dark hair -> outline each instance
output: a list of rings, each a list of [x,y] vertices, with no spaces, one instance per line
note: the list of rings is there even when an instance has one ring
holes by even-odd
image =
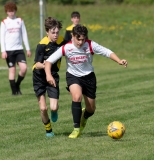
[[[80,18],[80,13],[77,11],[73,11],[71,14],[71,18],[78,17],[76,18]]]
[[[58,27],[56,28],[61,29],[62,28],[62,24],[61,21],[59,21],[51,17],[47,17],[49,18],[45,19],[45,25],[44,23],[45,29],[48,33],[49,29],[52,29]]]
[[[77,24],[77,25],[73,27],[72,32],[73,36],[76,36],[78,38],[82,35],[86,37],[87,39],[88,37],[88,31],[86,27],[80,24]]]
[[[15,3],[13,2],[7,2],[4,6],[5,12],[10,11],[17,11],[17,7]]]

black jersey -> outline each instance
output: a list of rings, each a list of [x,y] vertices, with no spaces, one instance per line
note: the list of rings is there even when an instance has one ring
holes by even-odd
[[[72,36],[72,30],[74,26],[73,23],[72,25],[67,27],[65,33],[64,39],[69,42],[70,40],[71,42]],[[88,36],[85,38],[88,39]]]
[[[74,26],[75,25],[72,25],[68,27],[67,26],[65,34],[64,39],[68,41],[71,41],[72,37],[71,32],[72,34],[72,30]]]
[[[40,75],[41,74],[42,76],[46,74],[45,73],[44,69],[37,69],[35,68],[35,64],[38,62],[43,63],[44,61],[45,60],[59,48],[67,42],[62,38],[64,37],[59,36],[58,40],[55,42],[53,42],[49,41],[48,37],[47,36],[45,37],[41,40],[37,46],[35,54],[34,64],[32,69],[33,71],[34,72]],[[61,63],[61,59],[60,59],[55,63],[53,64],[51,72],[52,74],[53,75],[57,73],[59,71]]]

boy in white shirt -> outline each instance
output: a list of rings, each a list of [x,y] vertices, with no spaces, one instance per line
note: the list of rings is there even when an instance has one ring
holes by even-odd
[[[1,40],[1,45],[2,59],[5,59],[9,69],[9,77],[10,86],[12,91],[12,95],[21,95],[20,86],[21,82],[24,78],[26,74],[27,68],[26,59],[23,48],[22,44],[22,40],[24,42],[26,50],[27,50],[27,56],[30,57],[31,55],[26,28],[24,22],[21,18],[16,17],[17,6],[16,5],[14,2],[7,2],[4,7],[7,15],[7,18],[3,19],[1,22],[1,30],[0,34]],[[16,62],[18,65],[20,70],[19,71],[17,81],[15,81],[16,73]]]
[[[120,59],[114,52],[107,48],[106,48],[91,40],[87,39],[88,35],[88,31],[86,27],[79,24],[74,27],[73,26],[72,35],[72,41],[69,42],[61,47],[48,58],[45,63],[45,69],[47,82],[52,85],[56,87],[56,84],[50,72],[51,68],[52,70],[53,65],[57,60],[63,56],[65,56],[67,68],[66,77],[67,85],[69,90],[72,97],[72,112],[74,125],[74,129],[73,131],[69,136],[69,138],[78,138],[85,127],[88,119],[90,117],[94,114],[96,107],[95,108],[96,89],[97,83],[96,78],[92,64],[94,54],[98,54],[109,58],[116,62],[120,65],[127,67],[127,61],[124,59]],[[85,103],[86,108],[82,108],[81,103],[82,99],[82,95],[83,95]]]

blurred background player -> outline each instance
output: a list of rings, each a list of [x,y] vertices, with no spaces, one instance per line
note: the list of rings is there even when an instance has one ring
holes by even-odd
[[[17,17],[16,18],[17,7],[15,3],[13,2],[7,2],[4,7],[7,15],[7,18],[3,19],[1,23],[1,30],[0,34],[1,40],[1,45],[2,59],[6,59],[6,63],[7,63],[9,69],[9,73],[8,77],[10,84],[12,92],[12,95],[21,95],[20,86],[21,82],[24,78],[26,74],[27,70],[26,58],[25,55],[22,44],[22,40],[23,40],[25,47],[27,51],[27,56],[30,57],[31,55],[28,39],[26,28],[24,22],[21,18]],[[16,75],[16,63],[17,63],[19,67],[19,71],[17,81],[15,81]]]
[[[53,137],[54,135],[51,124],[48,114],[47,110],[48,110],[46,102],[46,95],[45,97],[46,91],[47,91],[50,103],[51,117],[52,122],[56,122],[58,118],[58,109],[59,89],[59,76],[58,72],[60,68],[61,60],[61,58],[57,60],[50,71],[56,83],[56,87],[53,86],[46,81],[46,75],[44,70],[45,66],[45,60],[60,47],[64,44],[65,44],[64,38],[60,36],[59,35],[60,29],[61,31],[62,26],[61,22],[51,17],[48,17],[45,21],[45,28],[47,36],[46,36],[41,40],[37,46],[35,56],[33,68],[33,85],[34,91],[38,100],[41,116],[42,121],[44,124],[46,131],[46,136],[49,137]]]
[[[66,30],[65,34],[64,39],[68,41],[71,41],[72,37],[72,35],[71,35],[73,27],[80,23],[80,13],[78,11],[74,11],[71,13],[71,17],[72,25],[67,27]]]

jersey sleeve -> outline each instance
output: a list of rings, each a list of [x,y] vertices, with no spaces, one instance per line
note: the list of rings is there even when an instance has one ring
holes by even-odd
[[[26,50],[30,50],[29,41],[28,42],[28,37],[25,25],[23,19],[21,23],[22,23],[22,32],[23,40]]]
[[[53,64],[59,59],[63,56],[62,51],[62,47],[59,48],[59,49],[50,56],[49,57],[46,61],[47,61]]]
[[[38,44],[35,52],[35,57],[34,61],[35,63],[38,62],[43,63],[44,59],[44,51],[45,53],[44,45]]]
[[[1,41],[0,39],[1,45],[1,52],[2,52],[6,51],[5,44],[5,38],[6,28],[4,22],[1,22],[0,31],[0,37]]]
[[[91,41],[92,49],[95,54],[98,54],[109,58],[111,56],[109,55],[113,53],[113,51],[111,51],[111,50],[107,48],[102,46],[103,45],[100,45],[97,43],[93,41]]]

